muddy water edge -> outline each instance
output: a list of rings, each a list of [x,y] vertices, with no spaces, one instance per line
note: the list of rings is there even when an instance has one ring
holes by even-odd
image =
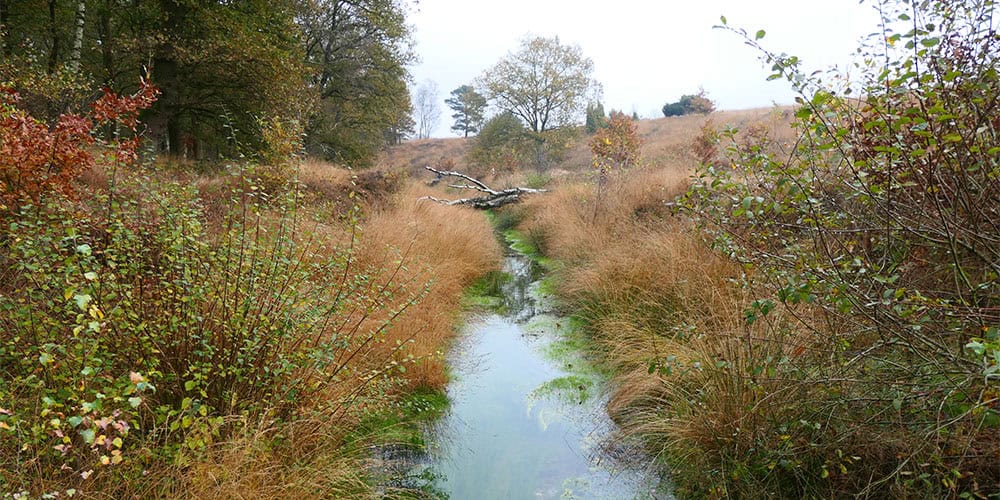
[[[607,378],[584,357],[585,341],[571,318],[559,315],[537,256],[530,256],[515,233],[507,233],[510,248],[497,282],[499,295],[488,311],[472,311],[448,357],[452,378],[446,391],[450,404],[442,416],[423,425],[424,450],[405,454],[405,478],[426,497],[458,499],[573,498],[672,498],[667,480],[659,475],[653,461],[636,448],[614,440],[616,428],[606,412]]]

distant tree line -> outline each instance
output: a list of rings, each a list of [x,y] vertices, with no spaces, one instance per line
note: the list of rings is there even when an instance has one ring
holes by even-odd
[[[414,58],[403,2],[396,0],[244,0],[236,2],[215,2],[200,0],[135,0],[125,3],[108,0],[50,0],[33,2],[0,0],[0,81],[17,88],[35,116],[54,118],[59,113],[82,106],[102,86],[121,92],[135,91],[141,77],[148,77],[162,92],[158,103],[144,116],[149,136],[159,151],[195,158],[260,151],[278,136],[297,141],[311,153],[348,164],[365,164],[380,148],[413,132],[407,66]],[[294,132],[282,135],[268,132],[275,127]]]

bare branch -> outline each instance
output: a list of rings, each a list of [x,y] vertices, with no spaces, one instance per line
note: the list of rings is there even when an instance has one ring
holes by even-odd
[[[453,177],[458,177],[469,182],[469,184],[453,184],[448,186],[457,189],[470,189],[485,193],[485,196],[447,200],[429,196],[422,197],[421,200],[428,200],[451,206],[460,205],[469,205],[478,209],[489,209],[520,201],[521,195],[547,192],[547,190],[522,187],[514,187],[498,191],[491,188],[481,181],[461,172],[437,170],[429,166],[424,168],[438,175],[438,179],[446,176]]]
[[[454,171],[441,171],[429,166],[425,166],[426,169],[440,176],[447,176],[458,177],[466,180],[481,188],[480,190],[493,194],[497,193],[480,181],[472,177],[462,173]]]

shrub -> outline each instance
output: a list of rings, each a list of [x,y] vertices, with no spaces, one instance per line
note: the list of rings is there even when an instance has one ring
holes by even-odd
[[[609,171],[625,170],[638,164],[641,142],[638,135],[636,122],[623,113],[617,112],[612,114],[607,126],[596,133],[588,143],[593,156],[593,166],[600,171],[602,178],[606,177]]]
[[[212,239],[203,232],[198,204],[190,190],[171,186],[143,191],[144,202],[98,200],[116,207],[111,217],[82,217],[55,206],[26,208],[11,224],[2,264],[6,284],[0,297],[3,375],[0,396],[4,404],[3,424],[13,433],[3,449],[4,470],[27,474],[2,478],[9,488],[33,488],[29,478],[46,478],[63,487],[85,488],[92,473],[135,479],[148,447],[155,446],[182,463],[233,431],[225,417],[293,419],[316,413],[330,417],[347,411],[368,384],[394,372],[380,361],[385,327],[420,295],[394,302],[388,314],[382,315],[399,284],[390,278],[393,269],[353,269],[351,251],[327,249],[311,241],[291,218],[272,224],[261,218],[254,188],[244,189],[223,233]],[[104,470],[126,460],[117,473]]]
[[[663,106],[662,111],[665,117],[680,116],[686,114],[686,111],[683,106],[680,102],[676,102],[672,103],[668,103]]]
[[[20,95],[13,87],[0,86],[0,207],[16,211],[24,202],[37,202],[43,194],[55,192],[70,197],[73,192],[73,181],[83,172],[93,166],[95,158],[88,147],[95,142],[92,133],[95,126],[115,124],[134,134],[139,110],[149,107],[156,98],[158,91],[152,85],[145,85],[135,95],[122,97],[107,91],[92,106],[88,115],[62,114],[51,128],[19,107]],[[119,162],[130,163],[136,160],[137,137],[131,139],[115,138],[109,151]]]
[[[156,90],[146,85],[138,95],[122,97],[107,93],[92,105],[89,115],[63,117],[52,131],[16,106],[16,94],[6,89],[1,113],[3,201],[8,204],[0,237],[0,461],[0,490],[39,496],[100,491],[111,496],[133,496],[165,478],[155,474],[208,459],[217,444],[263,428],[269,447],[280,447],[295,423],[323,420],[331,427],[386,399],[369,396],[394,391],[397,375],[414,359],[404,354],[415,329],[386,341],[388,327],[424,293],[420,284],[402,275],[403,261],[361,264],[355,254],[356,226],[344,244],[324,244],[305,227],[295,209],[299,194],[269,195],[242,170],[234,171],[228,211],[218,228],[207,231],[202,204],[194,188],[115,168],[136,161],[137,134],[115,141],[100,161],[108,171],[110,191],[95,190],[84,202],[58,195],[72,193],[77,174],[99,162],[90,149],[92,124],[114,124],[121,132],[137,130],[136,113],[153,99]]]
[[[132,96],[119,96],[106,90],[101,98],[92,104],[88,115],[61,114],[51,128],[20,107],[20,95],[14,87],[0,85],[0,208],[16,212],[22,203],[38,202],[42,194],[55,193],[70,197],[73,192],[73,183],[80,174],[93,166],[94,158],[89,146],[94,143],[93,132],[96,126],[112,125],[132,134],[136,132],[138,111],[149,107],[155,100],[159,90],[144,82],[139,91]],[[115,160],[124,163],[133,163],[137,158],[138,135],[127,138],[117,136],[110,142],[108,150]]]
[[[519,118],[509,112],[500,114],[488,119],[474,140],[474,144],[469,153],[471,163],[500,172],[509,172],[515,170],[527,160],[529,152],[528,132]]]
[[[795,125],[801,135],[791,154],[775,155],[766,144],[737,141],[729,131],[731,168],[707,165],[686,203],[716,238],[716,247],[743,265],[748,274],[742,285],[752,300],[742,314],[748,329],[765,322],[766,332],[747,337],[745,371],[729,380],[782,405],[765,409],[768,417],[740,430],[762,436],[786,436],[778,447],[737,448],[734,443],[700,443],[722,491],[740,492],[769,483],[790,491],[872,495],[981,495],[1000,490],[997,431],[1000,426],[997,341],[1000,256],[994,249],[998,230],[991,221],[1000,210],[998,151],[999,39],[987,26],[993,2],[926,2],[886,10],[884,53],[869,56],[889,64],[867,68],[861,99],[852,99],[799,71],[797,58],[764,53],[779,78],[786,77],[801,94]],[[902,33],[892,31],[896,20],[904,21]],[[910,50],[901,52],[892,48],[897,42]],[[739,478],[723,472],[739,469]]]
[[[599,210],[611,171],[621,173],[638,163],[641,143],[637,133],[637,127],[634,121],[623,113],[619,112],[613,112],[606,128],[600,130],[590,139],[589,144],[593,157],[593,167],[598,171],[597,197],[595,207],[595,217]]]
[[[709,114],[715,110],[714,102],[708,99],[703,89],[698,94],[684,95],[677,102],[665,104],[662,109],[663,114],[667,117],[691,114]]]

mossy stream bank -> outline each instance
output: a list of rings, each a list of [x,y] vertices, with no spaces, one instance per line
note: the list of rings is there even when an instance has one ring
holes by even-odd
[[[498,300],[477,299],[470,303],[491,306],[489,312],[473,313],[448,358],[454,376],[446,392],[451,403],[441,417],[425,425],[426,451],[415,465],[412,477],[427,478],[427,494],[455,499],[488,498],[670,498],[669,489],[638,450],[625,447],[613,439],[616,428],[605,412],[606,378],[583,357],[583,341],[571,319],[558,315],[544,280],[544,269],[529,256],[530,250],[512,234],[512,250],[504,262],[504,275],[496,276],[480,292],[493,288],[501,293]]]

